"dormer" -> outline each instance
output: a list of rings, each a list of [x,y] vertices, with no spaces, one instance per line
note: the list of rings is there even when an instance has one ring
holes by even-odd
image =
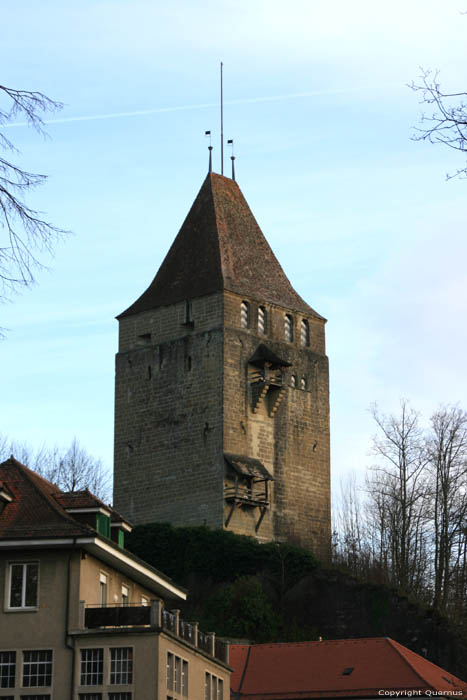
[[[124,536],[125,532],[131,532],[131,525],[117,513],[110,506],[106,506],[103,502],[92,494],[87,489],[83,491],[60,493],[55,494],[55,498],[62,508],[75,520],[80,523],[88,526],[95,530],[101,536],[111,539],[122,548],[124,547]]]

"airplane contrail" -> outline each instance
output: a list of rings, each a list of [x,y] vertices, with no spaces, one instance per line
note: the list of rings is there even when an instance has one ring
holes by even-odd
[[[42,120],[45,125],[77,122],[112,119],[181,111],[185,111],[217,107],[219,103],[200,103],[202,104],[183,105],[168,107],[159,107],[142,110],[126,111],[102,114],[68,117],[54,119]],[[360,86],[356,87],[334,88],[295,93],[249,98],[242,98],[224,101],[224,105],[231,105],[255,103],[281,101],[324,95],[342,94],[374,89],[369,86]],[[2,125],[2,128],[10,128],[28,126],[28,122],[17,122]]]

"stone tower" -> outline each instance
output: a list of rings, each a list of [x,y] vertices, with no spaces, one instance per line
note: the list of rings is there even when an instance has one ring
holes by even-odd
[[[330,481],[328,361],[325,352],[325,320],[295,292],[263,235],[236,182],[220,175],[209,173],[181,229],[152,283],[139,299],[118,317],[120,330],[116,363],[114,496],[116,509],[135,524],[163,521],[178,525],[207,525],[257,537],[260,541],[285,541],[312,548],[321,559],[328,559],[330,547]]]

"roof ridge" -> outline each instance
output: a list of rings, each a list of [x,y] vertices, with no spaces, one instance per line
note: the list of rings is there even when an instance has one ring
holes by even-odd
[[[430,686],[432,690],[437,690],[437,688],[434,688],[433,685],[424,678],[423,677],[414,666],[410,660],[404,655],[398,647],[400,646],[396,641],[389,637],[383,638],[388,642],[390,646],[398,655],[410,668],[426,685]],[[428,660],[419,657],[425,661]],[[412,650],[406,648],[410,651]],[[436,667],[433,663],[432,665]]]
[[[214,190],[213,185],[213,180],[212,178],[213,174],[212,172],[207,175],[205,182],[203,184],[201,190],[206,182],[208,180],[211,191],[211,196],[213,205],[214,213],[215,226],[217,235],[216,236],[216,250],[221,271],[223,268],[223,259],[219,236],[219,227],[218,220],[222,214],[218,211],[219,207],[216,204],[216,199]],[[225,281],[222,277],[222,285],[225,289]]]

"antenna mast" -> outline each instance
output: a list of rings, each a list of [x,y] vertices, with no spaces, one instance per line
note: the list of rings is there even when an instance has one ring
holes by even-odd
[[[221,91],[220,96],[221,94],[220,106],[221,128],[221,174],[224,175],[224,156],[223,147],[224,143],[223,130],[223,64],[221,61],[220,66],[220,87]]]

